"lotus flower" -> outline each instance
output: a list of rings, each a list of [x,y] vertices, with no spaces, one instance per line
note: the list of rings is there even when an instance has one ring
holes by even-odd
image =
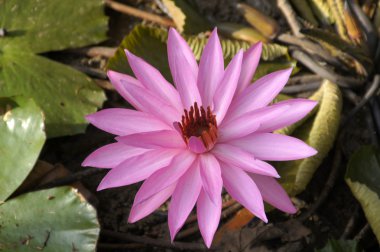
[[[236,200],[261,220],[267,222],[263,200],[286,213],[295,213],[296,209],[286,193],[276,180],[279,176],[275,168],[265,161],[279,161],[301,159],[316,154],[315,150],[296,138],[278,134],[271,132],[297,122],[314,108],[316,102],[305,99],[294,99],[270,104],[285,85],[293,69],[281,70],[267,75],[249,85],[259,61],[262,48],[261,43],[254,45],[245,52],[239,51],[225,69],[221,45],[216,30],[212,32],[198,64],[190,48],[183,38],[174,29],[170,29],[167,42],[168,60],[175,87],[166,80],[158,70],[140,58],[126,50],[126,55],[136,78],[112,71],[108,71],[108,76],[115,88],[136,110],[116,108],[106,109],[87,116],[87,120],[99,129],[117,135],[116,142],[97,149],[85,159],[82,166],[88,166],[111,169],[100,183],[98,190],[129,185],[144,181],[135,198],[129,217],[129,222],[135,222],[147,216],[170,198],[168,221],[172,241],[185,222],[195,205],[200,231],[206,244],[209,248],[220,220],[222,200],[221,200],[222,187]]]

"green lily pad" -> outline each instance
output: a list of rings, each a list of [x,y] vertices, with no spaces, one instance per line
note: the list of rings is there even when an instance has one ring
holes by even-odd
[[[317,252],[360,252],[364,250],[359,249],[359,246],[357,241],[353,240],[339,240],[329,239],[325,247],[319,250],[314,250]]]
[[[21,97],[14,98],[0,98],[0,162],[1,166],[0,173],[0,202],[6,200],[20,185],[25,179],[33,167],[38,157],[46,138],[44,127],[43,115],[41,110],[32,99],[28,99]]]
[[[380,179],[380,151],[377,147],[371,146],[363,146],[355,153],[351,157],[349,161],[345,176],[345,180],[352,192],[361,205],[367,219],[379,242],[380,242],[380,187],[379,183]]]
[[[163,0],[163,3],[166,7],[171,17],[172,17],[177,28],[181,33],[190,34],[197,34],[209,30],[211,26],[204,18],[201,14],[196,11],[186,0]]]
[[[68,135],[83,132],[87,124],[83,117],[87,114],[94,112],[100,107],[105,99],[104,93],[90,78],[74,69],[34,54],[50,51],[83,46],[104,40],[107,27],[107,19],[103,13],[102,0],[71,0],[61,1],[47,0],[43,1],[35,0],[0,0],[0,27],[6,31],[6,35],[0,38],[0,90],[0,96],[11,96],[20,95],[32,97],[44,112],[46,119],[46,129],[49,137]]]
[[[105,34],[107,30],[107,18],[103,13],[103,1],[99,0],[67,0],[63,1],[49,0],[0,0],[0,28],[7,30],[7,35],[0,38],[0,50],[13,48],[13,50],[29,50],[35,53],[60,50],[68,48],[80,47],[100,42],[106,39]]]
[[[290,135],[302,140],[317,150],[317,154],[308,158],[299,160],[284,162],[280,162],[276,164],[281,177],[280,181],[290,195],[294,195],[298,194],[304,190],[310,181],[315,172],[333,146],[339,126],[342,106],[342,99],[340,91],[337,85],[325,80],[318,91],[311,96],[310,99],[318,101],[319,105],[302,121],[276,132],[279,133]]]
[[[55,252],[78,251],[84,252],[95,251],[97,241],[99,233],[99,225],[95,209],[88,203],[84,199],[74,188],[68,187],[60,187],[51,189],[29,193],[19,196],[8,201],[0,206],[0,251],[38,251]]]
[[[168,81],[172,80],[167,58],[167,48],[166,43],[168,34],[166,30],[142,25],[137,25],[124,39],[113,57],[109,60],[107,68],[115,71],[133,75],[123,50],[127,49],[138,56],[141,57],[159,70]],[[264,61],[259,66],[255,78],[276,70],[287,68],[295,65],[296,61],[289,59],[287,47],[276,44],[263,44],[263,52],[261,57]],[[237,40],[221,39],[221,43],[226,65],[240,49],[246,49],[251,46],[249,43]],[[186,39],[193,51],[196,59],[199,60],[204,47],[207,42],[207,38],[198,36],[186,36]]]

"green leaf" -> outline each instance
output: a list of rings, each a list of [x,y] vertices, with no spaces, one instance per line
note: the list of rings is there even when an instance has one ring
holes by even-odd
[[[317,252],[360,252],[364,250],[359,249],[358,242],[353,240],[339,240],[329,239],[325,247],[319,250],[314,250]]]
[[[165,5],[174,21],[179,32],[187,34],[195,34],[209,30],[211,26],[186,0],[163,0],[163,4]]]
[[[88,203],[84,199],[76,190],[70,187],[60,187],[47,190],[39,191],[25,194],[10,200],[0,206],[0,251],[38,251],[55,252],[78,251],[84,252],[95,251],[96,244],[99,233],[99,226],[95,209]]]
[[[3,54],[1,66],[0,79],[4,80],[7,85],[0,86],[0,95],[4,96],[25,95],[33,98],[39,106],[43,109],[46,119],[47,134],[51,137],[79,133],[85,130],[87,123],[84,118],[85,115],[96,111],[102,104],[105,99],[104,93],[95,85],[89,77],[67,66],[27,52],[7,53]]]
[[[114,56],[108,61],[108,68],[116,71],[133,75],[125,55],[124,50],[127,49],[133,53],[141,57],[155,67],[169,80],[171,80],[170,70],[168,65],[167,56],[166,40],[168,35],[166,30],[142,25],[138,25],[123,40]],[[287,67],[294,66],[296,62],[288,59],[288,49],[284,46],[276,44],[263,44],[263,48],[262,59],[265,61],[279,60],[276,62],[270,62],[266,65],[262,62],[258,69],[258,77],[271,71],[287,68]],[[249,43],[237,40],[221,39],[221,43],[225,61],[227,64],[237,52],[241,49],[245,50],[251,46]],[[186,39],[189,45],[192,49],[197,60],[199,60],[202,53],[203,49],[207,42],[207,38],[199,36],[187,36]]]
[[[41,110],[32,99],[27,99],[20,96],[15,98],[0,98],[0,162],[1,166],[0,171],[0,202],[5,200],[17,189],[27,176],[32,169],[38,157],[46,138],[44,130],[43,114]]]
[[[336,137],[339,126],[342,106],[342,99],[340,91],[337,85],[325,80],[320,88],[310,99],[319,101],[319,105],[307,118],[300,122],[287,128],[277,131],[277,133],[290,134],[293,136],[302,140],[317,150],[317,154],[308,158],[300,160],[276,163],[280,172],[281,177],[280,181],[287,191],[292,195],[296,195],[304,190],[317,169],[332,147]]]
[[[61,1],[47,0],[43,1],[35,0],[0,0],[0,28],[5,29],[6,33],[4,37],[0,37],[0,96],[11,96],[20,95],[32,97],[44,112],[46,119],[46,129],[49,137],[53,137],[80,133],[84,131],[87,123],[84,119],[84,115],[96,111],[102,104],[105,99],[103,91],[89,78],[83,74],[69,67],[34,54],[44,52],[82,46],[92,43],[97,43],[105,39],[105,32],[107,28],[107,20],[103,13],[102,0],[73,0]]]
[[[30,50],[37,53],[83,46],[90,44],[98,43],[106,39],[105,34],[107,30],[107,18],[103,13],[103,2],[99,0],[66,0],[62,1],[50,0],[0,0],[0,28],[6,29],[8,35],[4,37],[0,38],[0,50],[5,48],[13,48],[16,50]]]
[[[349,161],[345,176],[346,183],[347,183],[356,199],[358,200],[361,205],[367,219],[379,242],[380,242],[380,218],[379,214],[380,210],[380,183],[379,185],[380,177],[380,151],[377,147],[371,146],[362,146],[357,152],[353,154]]]

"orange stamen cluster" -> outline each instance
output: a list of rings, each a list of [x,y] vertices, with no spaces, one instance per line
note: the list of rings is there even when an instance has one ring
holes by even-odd
[[[207,149],[210,149],[216,143],[217,137],[217,127],[216,116],[212,114],[210,107],[207,107],[207,112],[201,105],[200,109],[195,101],[194,106],[191,106],[188,112],[185,108],[183,117],[180,124],[179,122],[179,126],[181,130],[184,141],[188,143],[190,137],[193,136],[200,138]]]

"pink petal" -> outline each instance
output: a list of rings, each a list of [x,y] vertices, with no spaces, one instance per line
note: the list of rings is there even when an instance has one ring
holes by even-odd
[[[198,137],[192,136],[191,136],[188,143],[188,146],[191,151],[195,153],[203,153],[207,151],[207,150],[202,141]]]
[[[295,208],[286,192],[278,182],[273,178],[256,174],[249,174],[254,181],[259,189],[264,200],[276,208],[277,208],[284,212],[292,214],[296,213],[297,209]]]
[[[217,203],[219,198],[220,200],[223,184],[221,176],[221,172],[219,162],[211,153],[207,153],[199,156],[200,164],[200,170],[203,187],[204,190],[208,195],[212,202]]]
[[[160,119],[172,127],[173,122],[181,118],[182,114],[178,112],[178,110],[167,104],[165,101],[158,97],[150,91],[146,89],[133,85],[126,83],[120,81],[124,84],[124,88],[129,95],[140,105],[140,109],[144,112],[149,113]]]
[[[224,68],[224,61],[223,54],[220,42],[218,36],[217,32],[217,28],[215,28],[210,37],[204,49],[200,60],[198,77],[197,82],[198,87],[202,98],[203,105],[204,107],[211,106],[212,108],[213,99],[216,89],[223,76]]]
[[[202,186],[200,175],[199,166],[198,161],[193,166],[189,168],[185,174],[180,178],[173,194],[171,200],[169,207],[168,216],[168,221],[171,239],[173,241],[177,233],[181,228],[184,225],[185,221],[192,210],[197,200],[201,190]]]
[[[222,171],[222,175],[224,186],[229,194],[236,200],[256,216],[265,222],[268,221],[265,213],[263,201],[261,194],[258,188],[253,180],[242,170],[233,166],[222,163],[221,165]]]
[[[275,120],[280,116],[285,113],[290,109],[291,105],[281,104],[276,104],[274,105],[258,109],[251,112],[245,114],[231,121],[229,121],[220,125],[219,134],[220,134],[219,141],[222,142],[230,141],[230,140],[242,137],[252,133],[259,129],[261,125],[267,122],[271,122]]]
[[[158,131],[154,131],[133,134],[126,136],[121,136],[116,138],[116,140],[125,144],[131,146],[139,147],[147,149],[166,148],[186,148],[186,144],[180,135],[174,130],[162,130]]]
[[[267,121],[262,123],[257,131],[260,132],[271,132],[275,130],[283,128],[293,124],[300,120],[308,114],[318,103],[315,101],[304,99],[293,99],[285,101],[279,102],[272,106],[279,105],[289,105],[290,107],[286,112],[276,118],[276,120]]]
[[[227,144],[217,144],[211,151],[218,159],[232,166],[235,166],[249,172],[275,177],[279,177],[279,176],[275,168],[268,164],[262,161],[255,159],[250,153],[243,150],[237,147]]]
[[[127,135],[135,133],[161,130],[170,129],[171,127],[155,117],[149,114],[135,110],[115,108],[109,109],[104,109],[100,111],[86,116],[86,120],[101,130],[117,135]]]
[[[196,156],[189,151],[183,151],[176,156],[168,166],[152,174],[142,185],[138,193],[142,195],[135,199],[135,203],[137,204],[147,199],[152,196],[156,193],[164,189],[178,180],[189,168],[195,162]]]
[[[223,78],[220,83],[215,93],[214,99],[214,112],[216,115],[217,121],[220,125],[229,107],[235,92],[239,78],[240,74],[243,55],[243,53],[241,49],[234,57],[229,64],[226,69]]]
[[[126,160],[108,172],[99,185],[97,191],[109,188],[124,186],[139,182],[147,178],[152,174],[158,170],[169,165],[174,156],[178,155],[179,150],[163,149],[157,149],[148,151],[141,155],[132,157]]]
[[[142,111],[143,111],[143,107],[125,88],[125,84],[131,85],[135,85],[137,86],[145,89],[139,81],[132,77],[128,75],[123,74],[110,70],[107,73],[108,77],[115,88],[120,95],[136,109]]]
[[[100,168],[113,168],[117,166],[124,161],[132,157],[140,155],[148,151],[144,149],[132,147],[121,143],[113,143],[101,147],[93,152],[83,161],[82,166],[88,166]]]
[[[277,161],[281,161],[294,160],[306,158],[315,155],[317,151],[300,140],[296,138],[279,134],[265,133],[254,133],[249,135],[242,138],[233,140],[228,142],[230,144],[238,147],[244,150],[253,154],[257,158],[262,160]]]
[[[262,44],[263,43],[259,42],[252,46],[245,52],[244,52],[241,72],[235,96],[242,92],[251,82],[253,78],[253,76],[259,63],[261,55],[262,49]]]
[[[212,243],[213,238],[219,224],[221,213],[222,203],[220,195],[216,200],[215,198],[216,202],[211,201],[205,191],[202,189],[197,202],[197,215],[199,228],[205,243],[208,248],[210,248]]]
[[[253,110],[267,106],[278,94],[286,84],[292,71],[292,68],[288,69],[277,71],[260,78],[251,85],[245,89],[242,93],[235,98],[233,103],[229,111],[227,120],[231,120]]]
[[[152,66],[142,59],[134,55],[126,50],[126,54],[130,65],[133,71],[137,78],[147,89],[151,91],[162,99],[168,102],[168,104],[177,109],[182,113],[183,109],[181,101],[178,92],[162,75],[157,69]]]
[[[164,203],[165,203],[172,194],[176,186],[176,183],[175,183],[171,185],[162,190],[143,202],[138,204],[134,203],[130,211],[128,222],[133,223],[138,221],[152,213]],[[136,198],[140,197],[138,192],[135,197],[135,201],[136,203]]]
[[[184,108],[189,109],[196,101],[200,105],[202,105],[201,97],[198,89],[197,84],[198,67],[193,54],[191,50],[183,38],[178,34],[174,28],[170,28],[167,45],[168,53],[168,59],[173,79],[178,91],[181,98],[182,102]]]

